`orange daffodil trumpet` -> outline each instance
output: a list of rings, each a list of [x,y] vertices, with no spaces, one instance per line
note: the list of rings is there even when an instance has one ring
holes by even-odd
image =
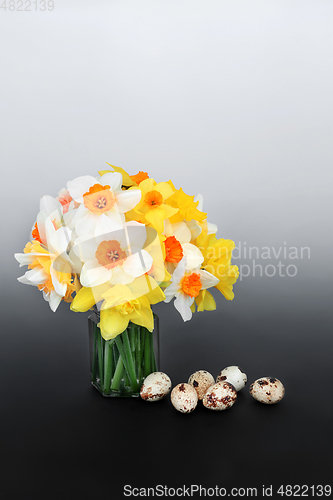
[[[217,226],[207,221],[207,215],[203,210],[203,199],[201,195],[191,196],[185,193],[182,188],[177,189],[171,181],[157,182],[142,169],[130,176],[124,169],[108,164],[111,169],[100,171],[98,176],[85,175],[68,182],[66,187],[60,190],[57,197],[45,196],[41,199],[40,209],[32,228],[29,241],[21,254],[14,254],[21,266],[28,265],[28,271],[17,280],[38,287],[54,312],[62,300],[71,303],[71,310],[78,312],[87,311],[95,306],[100,312],[101,335],[108,340],[113,339],[123,332],[131,322],[153,331],[152,305],[162,301],[169,302],[175,297],[174,304],[185,322],[191,319],[193,312],[216,309],[215,299],[208,289],[214,288],[221,292],[228,301],[234,299],[233,286],[238,277],[238,267],[231,264],[231,256],[234,245],[232,240],[216,239]]]

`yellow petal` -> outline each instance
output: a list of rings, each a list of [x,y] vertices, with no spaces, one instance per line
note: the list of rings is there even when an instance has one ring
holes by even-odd
[[[102,336],[105,340],[109,340],[114,338],[118,335],[122,333],[127,327],[129,322],[129,315],[124,315],[118,312],[113,308],[105,309],[100,311],[100,327]]]
[[[156,181],[152,178],[147,178],[149,179],[146,179],[140,183],[139,187],[143,194],[142,197],[143,200],[145,194],[150,191],[154,190],[156,185]]]
[[[114,171],[108,170],[99,170],[98,173],[101,177],[102,176],[106,174],[107,173],[111,173]]]
[[[131,210],[127,212],[126,213],[125,215],[127,223],[129,221],[136,221],[144,224],[145,222],[145,216],[135,210]]]
[[[217,309],[216,308],[216,304],[214,299],[211,293],[206,290],[201,290],[198,296],[195,300],[199,312],[205,311],[205,310],[209,311]]]
[[[217,288],[224,296],[227,300],[233,300],[234,296],[234,293],[232,289],[233,288],[232,285],[228,286],[223,285],[221,282],[214,288]]]
[[[102,293],[108,288],[104,283],[103,285],[91,288],[86,287],[82,287],[77,293],[72,302],[70,308],[75,312],[85,312],[92,308],[96,303],[102,300]]]
[[[121,173],[123,179],[122,184],[127,187],[130,186],[136,185],[132,180],[129,175],[125,170],[120,167],[115,166],[108,163],[106,164],[110,165],[113,169],[113,171],[117,172]],[[106,173],[113,172],[109,170],[101,170],[103,171],[99,171],[100,176],[101,175],[105,175],[103,174]]]
[[[172,196],[173,192],[174,192],[172,188],[169,183],[165,182],[161,182],[157,184],[156,184],[154,188],[156,190],[162,195],[163,199],[164,200],[165,200],[171,196]]]
[[[164,300],[165,298],[165,294],[161,289],[156,281],[151,277],[145,274],[145,275],[135,279],[132,283],[128,285],[134,297],[139,299],[141,297],[145,296],[148,300],[150,304],[155,304]]]
[[[151,332],[153,331],[154,327],[154,320],[153,315],[148,299],[145,297],[141,297],[139,300],[141,307],[137,310],[138,316],[135,318],[131,318],[131,321],[136,324],[140,326],[144,326],[146,328]]]
[[[164,204],[162,206],[165,212],[165,219],[169,219],[174,216],[176,215],[179,210],[178,208],[171,207],[170,205]]]
[[[118,284],[113,286],[108,286],[108,289],[104,292],[102,297],[104,301],[101,309],[106,309],[114,307],[118,305],[121,305],[127,302],[134,300],[136,298],[128,287],[127,285]]]
[[[157,207],[153,209],[149,210],[145,216],[147,221],[154,227],[157,231],[162,233],[164,228],[164,219],[166,218],[164,209],[162,207]]]

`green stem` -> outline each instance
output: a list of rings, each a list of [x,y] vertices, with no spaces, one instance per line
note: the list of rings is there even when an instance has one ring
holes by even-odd
[[[120,335],[118,335],[115,339],[116,345],[118,349],[120,358],[122,359],[125,371],[125,374],[129,377],[128,363],[127,362],[125,351],[122,340],[121,339],[122,334]]]
[[[132,355],[129,339],[128,334],[126,329],[122,334],[123,340],[123,345],[126,357],[127,363],[128,374],[130,379],[132,391],[137,392],[139,389],[138,385],[135,371],[135,367]]]
[[[150,335],[150,341],[151,359],[151,366],[152,372],[156,372],[156,362],[154,348],[153,336],[153,332],[151,332]]]
[[[93,325],[93,350],[92,369],[92,381],[95,385],[96,381],[96,365],[97,359],[96,344],[98,336],[98,329],[96,324],[94,322]]]
[[[103,393],[103,361],[102,350],[103,352],[102,343],[102,337],[100,332],[97,340],[98,354],[99,375],[100,381],[100,389]]]
[[[144,357],[144,376],[147,377],[151,372],[151,364],[150,345],[150,333],[146,328],[145,330],[145,338]]]
[[[135,378],[138,379],[138,363],[137,363],[136,336],[137,336],[136,327],[134,324],[130,324],[129,333],[129,338],[131,351],[134,364]]]
[[[115,390],[115,391],[119,390],[120,383],[122,379],[124,370],[124,367],[123,362],[121,357],[119,357],[113,377],[111,386],[111,390]]]
[[[141,341],[141,330],[140,326],[136,326],[138,327],[135,327],[135,332],[136,338],[135,336],[136,350],[136,367],[137,377],[139,381],[140,385],[141,384],[142,372],[142,362]]]
[[[111,382],[113,363],[113,355],[112,348],[114,341],[114,339],[110,340],[105,341],[104,352],[104,391],[109,393],[110,389]]]

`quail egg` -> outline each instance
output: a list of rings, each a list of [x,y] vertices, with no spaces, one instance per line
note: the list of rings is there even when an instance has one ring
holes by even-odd
[[[231,383],[235,388],[237,392],[243,389],[247,382],[247,376],[243,370],[238,366],[230,366],[223,369],[217,377],[216,382],[225,381]]]
[[[198,396],[198,399],[201,400],[203,399],[205,393],[209,387],[215,383],[214,377],[208,372],[203,370],[199,370],[194,373],[189,377],[188,384],[192,385],[196,391]]]
[[[196,408],[198,400],[198,396],[196,391],[193,386],[186,383],[181,383],[174,387],[171,393],[171,402],[175,409],[183,413],[190,413]]]
[[[223,381],[215,384],[210,387],[206,392],[203,399],[203,405],[207,408],[213,410],[225,410],[231,407],[235,402],[237,398],[237,392],[235,388],[232,384],[228,382]]]
[[[161,372],[153,372],[145,378],[140,390],[140,395],[143,400],[150,402],[158,401],[163,398],[170,392],[171,388],[171,381],[169,377],[165,373]]]
[[[267,404],[274,404],[279,402],[284,397],[285,389],[283,385],[278,379],[270,377],[262,377],[251,384],[249,392],[253,398],[262,403]]]

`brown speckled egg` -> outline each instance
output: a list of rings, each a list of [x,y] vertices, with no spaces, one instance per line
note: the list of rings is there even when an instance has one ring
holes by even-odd
[[[235,387],[236,391],[240,391],[246,384],[247,380],[247,376],[243,370],[238,366],[228,366],[221,371],[216,380],[217,382],[225,381],[231,383]]]
[[[279,402],[283,398],[285,391],[283,384],[279,380],[275,378],[269,377],[263,377],[256,380],[250,387],[249,391],[252,397],[258,401],[265,404],[274,404]]]
[[[165,397],[171,390],[171,381],[169,377],[165,373],[161,372],[154,372],[146,377],[141,387],[140,394],[141,398],[146,401],[151,402],[158,401]]]
[[[171,393],[171,402],[175,409],[183,413],[190,413],[196,408],[198,400],[198,396],[196,391],[193,386],[186,383],[181,383],[174,387]]]
[[[188,383],[189,384],[193,386],[197,393],[199,401],[200,400],[202,400],[208,388],[215,383],[214,377],[208,372],[203,370],[199,370],[191,375],[189,378]]]
[[[237,392],[234,386],[228,382],[218,382],[210,387],[206,392],[203,399],[203,405],[207,408],[213,410],[225,410],[231,407],[235,402],[237,398]]]

